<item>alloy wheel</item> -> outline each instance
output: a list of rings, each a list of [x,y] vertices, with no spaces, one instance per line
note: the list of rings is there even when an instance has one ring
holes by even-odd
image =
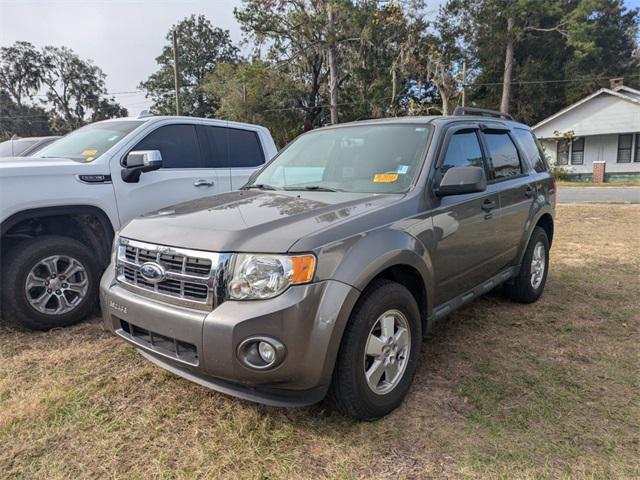
[[[89,283],[88,276],[85,266],[75,258],[65,255],[52,255],[39,260],[28,273],[25,284],[25,291],[28,302],[38,312],[49,315],[60,315],[70,312],[80,304],[87,294]]]

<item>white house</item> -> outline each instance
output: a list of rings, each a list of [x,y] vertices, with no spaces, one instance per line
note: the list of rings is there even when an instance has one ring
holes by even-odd
[[[604,166],[604,176],[607,181],[640,179],[640,91],[623,85],[621,79],[612,80],[611,88],[603,88],[538,123],[532,129],[544,147],[552,164],[564,167],[569,175],[578,179],[591,179],[596,168],[595,181]]]

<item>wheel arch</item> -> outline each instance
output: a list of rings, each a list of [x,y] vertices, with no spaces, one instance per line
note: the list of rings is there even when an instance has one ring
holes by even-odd
[[[12,215],[0,224],[0,241],[7,240],[10,245],[19,243],[20,239],[29,238],[50,234],[55,234],[75,238],[89,246],[98,253],[101,266],[106,266],[110,256],[111,245],[114,235],[114,228],[107,214],[101,208],[90,205],[67,205],[63,206],[43,207],[23,210]],[[71,233],[67,229],[72,229]]]

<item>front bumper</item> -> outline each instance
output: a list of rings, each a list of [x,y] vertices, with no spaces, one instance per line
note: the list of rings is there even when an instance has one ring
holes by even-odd
[[[292,287],[276,298],[258,301],[226,301],[213,310],[208,312],[164,303],[123,289],[115,280],[114,269],[110,265],[101,281],[100,296],[104,322],[107,327],[125,340],[137,347],[146,358],[170,371],[209,388],[246,399],[274,406],[302,406],[315,403],[323,398],[330,384],[333,368],[344,328],[359,293],[357,289],[337,281],[325,281]],[[273,369],[259,370],[250,368],[240,361],[237,352],[239,344],[248,337],[256,335],[272,337],[286,345],[286,355],[283,361]]]

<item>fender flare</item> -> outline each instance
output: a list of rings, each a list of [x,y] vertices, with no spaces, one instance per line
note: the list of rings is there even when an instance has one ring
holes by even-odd
[[[26,220],[55,216],[78,215],[90,215],[98,220],[100,231],[96,232],[92,229],[88,229],[90,240],[94,243],[93,247],[98,248],[106,248],[106,260],[108,261],[110,247],[115,233],[115,229],[106,213],[98,207],[90,205],[63,205],[65,206],[42,207],[24,210],[16,213],[4,220],[0,226],[0,239],[15,226],[20,223]]]

